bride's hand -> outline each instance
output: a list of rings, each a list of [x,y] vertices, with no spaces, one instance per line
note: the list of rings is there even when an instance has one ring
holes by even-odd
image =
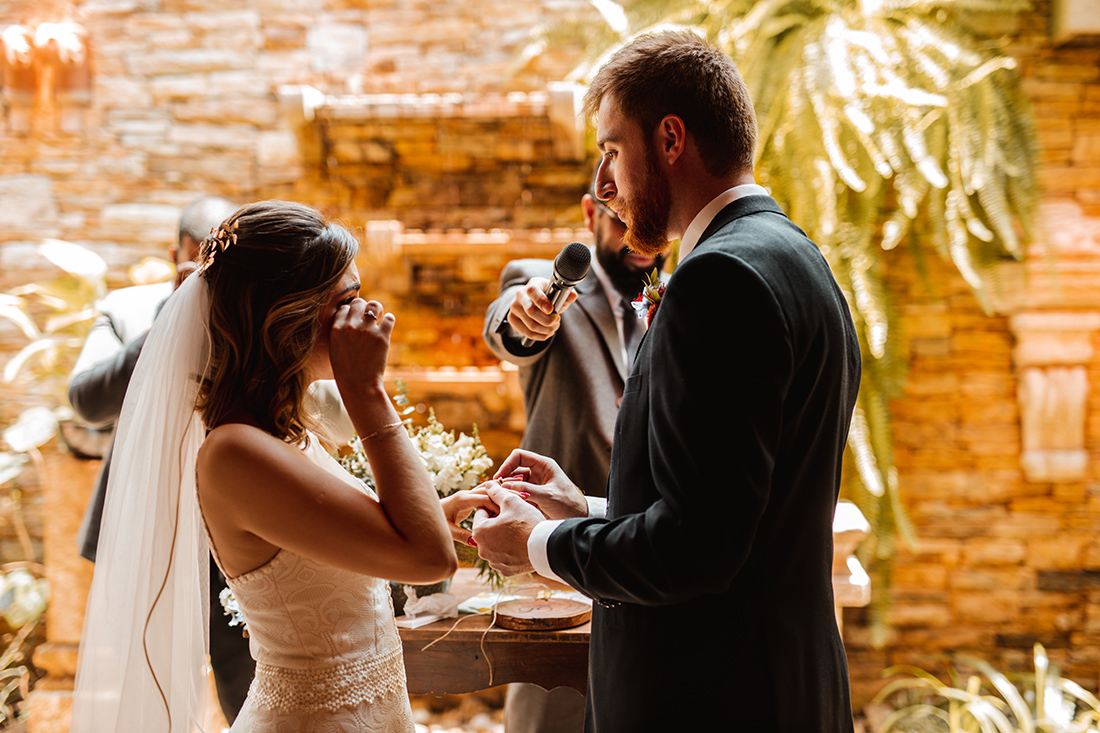
[[[381,389],[391,337],[395,322],[393,314],[385,312],[381,302],[356,298],[350,304],[341,306],[337,311],[333,320],[329,342],[329,359],[340,393],[346,399],[363,387]]]
[[[472,546],[476,546],[472,539],[471,531],[460,526],[476,509],[481,508],[493,515],[497,513],[498,507],[488,496],[486,483],[473,489],[456,492],[440,500],[452,537],[455,542]]]

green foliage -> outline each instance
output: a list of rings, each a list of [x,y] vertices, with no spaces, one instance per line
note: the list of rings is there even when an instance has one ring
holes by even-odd
[[[43,639],[44,613],[49,596],[50,584],[44,577],[44,567],[34,563],[11,563],[0,567],[0,634],[3,638],[5,646],[0,658],[0,729],[27,720],[25,703],[33,682],[41,673],[36,670],[31,660],[34,650]]]
[[[36,252],[60,268],[62,274],[48,281],[28,284],[0,294],[0,317],[13,321],[28,340],[28,344],[9,359],[4,368],[3,381],[10,384],[23,376],[30,376],[60,403],[63,399],[69,374],[89,328],[96,315],[95,302],[106,293],[105,275],[107,265],[98,255],[82,246],[57,240],[47,240],[37,247]]]
[[[957,661],[978,673],[967,675],[964,686],[958,670],[952,670],[953,684],[946,684],[924,671],[913,668],[893,668],[886,671],[887,677],[905,673],[909,675],[888,683],[875,699],[876,703],[886,701],[893,710],[876,729],[876,733],[933,733],[1100,733],[1100,700],[1076,683],[1062,678],[1056,665],[1052,665],[1042,645],[1037,643],[1034,648],[1034,673],[1018,676],[1015,682],[982,660],[960,655]]]
[[[42,624],[51,589],[43,568],[35,559],[22,511],[22,493],[15,481],[28,464],[35,465],[43,482],[47,479],[39,448],[57,434],[58,413],[72,412],[64,404],[68,376],[95,314],[94,302],[105,294],[106,262],[85,247],[49,239],[36,248],[39,254],[59,267],[63,274],[49,281],[24,285],[0,295],[0,316],[14,323],[29,343],[7,361],[1,379],[8,384],[26,378],[58,408],[30,407],[0,433],[5,450],[0,451],[0,487],[8,486],[8,495],[0,504],[3,517],[14,526],[25,556],[24,560],[0,566],[0,632],[6,645],[0,657],[0,729],[17,723],[25,717],[24,703],[36,674],[31,659],[35,648],[42,640]]]
[[[883,275],[884,253],[905,242],[919,252],[930,249],[954,265],[986,309],[991,265],[1004,258],[1022,258],[1026,241],[1031,237],[1036,196],[1037,146],[1029,103],[1020,88],[1014,60],[998,53],[994,42],[977,36],[966,24],[973,13],[1010,14],[1030,7],[1021,0],[639,0],[620,5],[608,0],[591,0],[596,12],[550,28],[535,29],[529,53],[578,31],[591,45],[571,77],[589,79],[609,52],[630,37],[670,24],[693,26],[736,60],[754,99],[759,128],[755,177],[821,248],[847,298],[860,336],[864,367],[861,391],[849,440],[851,478],[844,490],[871,522],[872,534],[859,551],[873,573],[872,625],[876,641],[884,641],[890,568],[899,536],[911,546],[917,542],[900,500],[888,404],[899,395],[905,379],[905,356],[896,337],[897,317]]]

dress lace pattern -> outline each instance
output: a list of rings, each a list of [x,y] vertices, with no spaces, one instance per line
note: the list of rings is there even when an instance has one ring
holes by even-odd
[[[257,661],[256,675],[244,706],[230,730],[234,733],[320,733],[411,732],[414,728],[407,691],[401,645],[394,619],[391,596],[386,581],[326,565],[282,549],[265,565],[228,581],[248,626],[251,653]],[[319,465],[367,492],[313,439],[303,452]]]
[[[255,697],[257,705],[281,713],[314,713],[376,702],[387,696],[406,691],[406,681],[401,650],[397,649],[384,657],[377,659],[366,659],[317,670],[290,669],[262,663],[257,663],[256,676],[248,694]]]

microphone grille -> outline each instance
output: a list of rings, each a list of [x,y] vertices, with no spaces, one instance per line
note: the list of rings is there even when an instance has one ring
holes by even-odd
[[[587,246],[579,242],[572,242],[562,249],[554,262],[554,270],[562,277],[568,280],[580,280],[586,277],[590,265],[591,251]]]

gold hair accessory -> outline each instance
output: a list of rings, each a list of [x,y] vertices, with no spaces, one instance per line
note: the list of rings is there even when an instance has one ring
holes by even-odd
[[[208,252],[206,262],[196,271],[200,273],[205,272],[213,263],[217,252],[226,250],[231,244],[237,244],[237,236],[236,231],[239,226],[239,220],[235,220],[228,230],[224,224],[211,229],[211,233],[207,238],[211,245]]]

